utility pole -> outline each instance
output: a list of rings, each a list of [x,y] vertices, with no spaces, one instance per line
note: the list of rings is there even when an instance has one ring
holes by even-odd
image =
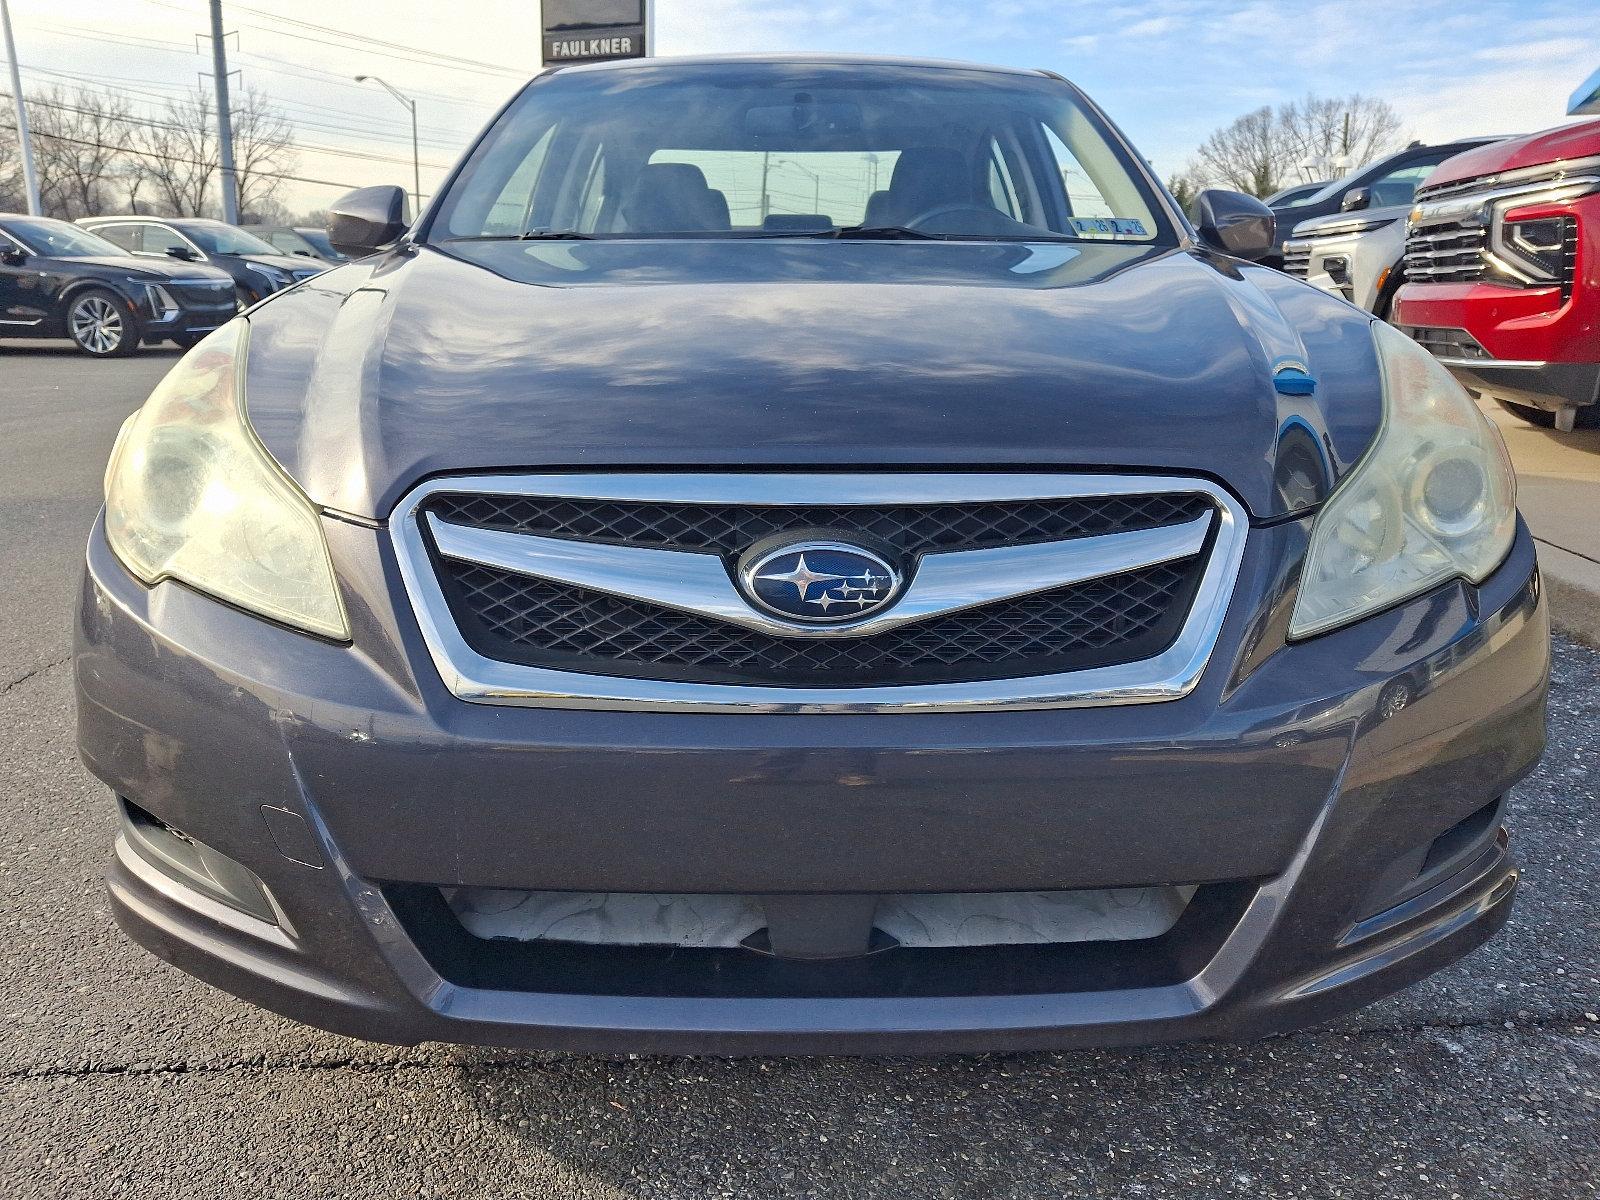
[[[42,215],[30,133],[7,0],[0,0],[0,26],[3,26],[5,48],[9,67],[9,75],[22,162],[28,214],[35,216]]]
[[[211,34],[221,172],[221,185],[223,218],[227,223],[236,225],[239,221],[238,194],[231,123],[226,54],[224,41],[221,0],[210,0]]]

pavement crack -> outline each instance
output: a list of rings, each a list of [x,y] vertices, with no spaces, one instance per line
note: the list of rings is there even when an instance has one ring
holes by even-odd
[[[37,665],[20,675],[8,681],[0,683],[0,697],[6,694],[37,676],[61,666],[65,665],[71,661],[70,654],[55,660]]]
[[[127,1076],[216,1075],[234,1071],[317,1072],[348,1070],[367,1073],[452,1070],[495,1071],[549,1068],[575,1056],[553,1052],[544,1055],[499,1057],[478,1062],[422,1058],[366,1058],[354,1055],[303,1060],[247,1056],[209,1062],[154,1062],[57,1064],[10,1068],[0,1072],[0,1078],[9,1081]],[[1332,1037],[1363,1040],[1476,1031],[1504,1034],[1588,1032],[1600,1037],[1600,1028],[1585,1011],[1516,1021],[1490,1017],[1475,1020],[1353,1029],[1317,1027],[1286,1034],[1267,1042],[1289,1042]],[[1269,1043],[1236,1043],[1242,1049]]]

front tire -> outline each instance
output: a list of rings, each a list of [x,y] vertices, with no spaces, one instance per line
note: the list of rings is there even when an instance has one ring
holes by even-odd
[[[140,345],[141,337],[134,318],[126,309],[117,295],[105,289],[91,288],[77,294],[70,303],[66,315],[67,334],[79,351],[92,357],[103,358],[124,356],[132,353]]]
[[[207,335],[203,333],[181,333],[170,338],[172,343],[182,349],[187,350],[195,346]]]

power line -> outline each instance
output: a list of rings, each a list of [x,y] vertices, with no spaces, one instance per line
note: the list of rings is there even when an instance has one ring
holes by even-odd
[[[377,38],[347,30],[288,17],[247,5],[234,3],[232,9],[245,12],[275,22],[336,37],[339,41],[329,41],[244,22],[243,26],[271,34],[347,49],[351,42],[384,49],[367,51],[382,57],[402,57],[397,54],[384,54],[385,50],[436,61],[422,63],[451,69],[470,68],[524,78],[531,74],[530,70],[431,50],[426,48]],[[146,3],[180,12],[191,13],[191,8],[165,0],[143,0]],[[405,61],[420,61],[408,57]]]
[[[154,151],[31,130],[33,138],[48,138],[69,144],[104,150],[111,150],[173,163],[215,169],[215,164]],[[313,178],[280,172],[258,170],[249,173],[260,177],[280,179],[295,182],[346,189],[352,189],[360,185],[344,182]],[[0,129],[15,132],[17,128],[15,124],[0,124]]]
[[[176,54],[193,57],[197,51],[180,43],[104,33],[86,33],[60,26],[36,25],[27,27],[70,38],[77,38],[161,53]],[[237,56],[249,60],[259,69],[360,90],[359,86],[343,74],[303,64],[295,64],[270,55],[240,51]],[[415,94],[441,103],[482,109],[482,103],[434,92],[416,90]]]
[[[33,74],[57,77],[71,81],[81,88],[104,95],[137,98],[140,103],[170,103],[180,97],[191,97],[195,89],[191,86],[122,76],[93,76],[19,63]],[[398,133],[403,129],[403,123],[363,114],[351,114],[345,109],[298,100],[288,100],[268,95],[267,99],[277,106],[335,115],[341,119],[340,125],[330,125],[295,116],[297,124],[332,132],[354,133],[377,140],[410,141],[406,138],[386,139],[376,131],[358,128],[357,124],[383,127]],[[422,129],[433,136],[423,138],[423,145],[447,151],[456,151],[471,135],[455,129],[424,125]],[[139,87],[128,87],[129,83],[164,89],[177,95],[158,93]],[[113,80],[123,86],[107,86],[102,80]]]
[[[169,129],[180,132],[192,132],[192,127],[139,115],[119,115],[30,97],[27,102],[30,108],[37,107],[97,117],[107,121],[138,127],[151,127]],[[296,141],[294,148],[314,153],[410,166],[412,159],[349,150]],[[423,162],[422,166],[441,171],[450,169],[446,164]],[[10,99],[10,93],[0,91],[0,98]]]

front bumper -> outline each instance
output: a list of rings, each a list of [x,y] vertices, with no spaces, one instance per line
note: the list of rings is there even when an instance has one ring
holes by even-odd
[[[1506,360],[1489,357],[1486,351],[1463,329],[1402,324],[1403,330],[1428,347],[1462,384],[1481,396],[1552,412],[1600,403],[1600,362],[1573,362]],[[1408,312],[1413,315],[1416,307],[1407,305]]]
[[[1205,677],[1187,698],[1150,706],[976,714],[822,715],[628,713],[504,708],[458,702],[431,670],[381,532],[328,521],[329,540],[350,598],[356,646],[337,647],[282,630],[169,583],[147,591],[122,570],[95,529],[76,630],[80,744],[86,764],[120,796],[249,870],[270,896],[271,921],[217,901],[120,840],[109,880],[118,923],[155,953],[222,987],[295,1018],[360,1037],[403,1043],[434,1040],[586,1050],[856,1052],[998,1049],[1260,1035],[1323,1019],[1415,981],[1486,940],[1507,917],[1517,879],[1493,804],[1535,764],[1543,744],[1549,637],[1531,540],[1522,529],[1507,564],[1480,588],[1454,584],[1353,627],[1293,647],[1273,643],[1283,609],[1278,576],[1304,538],[1303,521],[1255,531],[1247,547],[1237,598]],[[589,965],[555,977],[491,942],[468,948],[427,909],[439,886],[770,895],[1098,888],[1199,883],[1210,907],[1161,942],[1048,958],[974,985],[970,969],[891,991],[869,971],[838,987],[834,964],[697,979],[689,989],[638,974],[600,988]],[[1485,811],[1493,823],[1442,860],[1437,847]]]

